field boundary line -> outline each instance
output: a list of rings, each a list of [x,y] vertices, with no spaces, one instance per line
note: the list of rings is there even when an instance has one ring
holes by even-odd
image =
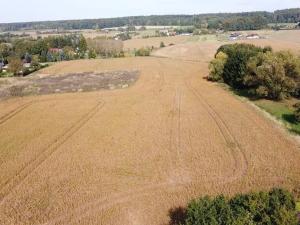
[[[40,166],[56,152],[59,148],[62,145],[70,138],[88,122],[98,111],[104,107],[105,103],[104,101],[99,101],[90,111],[84,115],[76,122],[71,126],[53,142],[46,146],[44,150],[34,159],[29,162],[10,179],[2,185],[0,192],[0,207],[3,203],[15,189],[21,185],[25,180],[27,178]]]

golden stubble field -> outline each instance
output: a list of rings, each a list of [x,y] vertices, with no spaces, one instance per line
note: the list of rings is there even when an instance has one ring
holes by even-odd
[[[208,74],[207,63],[214,53],[219,44],[196,43],[185,46],[178,45],[178,51],[170,47],[155,53],[164,58],[157,57],[75,61],[60,63],[43,70],[43,74],[57,74],[94,71],[99,72],[117,70],[138,70],[142,73],[136,84],[126,89],[83,93],[62,94],[8,99],[0,102],[0,224],[120,224],[124,225],[141,224],[169,224],[169,210],[186,204],[190,199],[207,194],[231,194],[253,190],[267,189],[274,186],[282,186],[290,189],[300,185],[300,153],[298,144],[274,123],[248,104],[230,94],[215,84],[207,82],[203,77]],[[173,53],[167,56],[167,50]]]

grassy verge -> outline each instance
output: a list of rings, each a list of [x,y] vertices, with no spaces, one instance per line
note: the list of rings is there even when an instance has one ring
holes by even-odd
[[[13,77],[13,74],[9,72],[1,72],[0,75],[0,77]]]
[[[300,123],[297,123],[297,122],[294,116],[294,110],[292,106],[293,99],[280,102],[279,102],[267,100],[261,100],[253,101],[257,106],[272,115],[277,119],[283,122],[286,126],[288,130],[294,133],[299,134],[300,134]]]
[[[300,135],[300,123],[297,122],[294,115],[294,110],[293,105],[298,102],[299,102],[299,100],[292,98],[287,100],[281,101],[275,101],[262,99],[258,100],[249,95],[248,95],[247,91],[241,91],[235,90],[231,88],[225,84],[220,84],[223,88],[232,92],[236,95],[246,98],[257,106],[261,109],[268,113],[283,123],[290,132]]]

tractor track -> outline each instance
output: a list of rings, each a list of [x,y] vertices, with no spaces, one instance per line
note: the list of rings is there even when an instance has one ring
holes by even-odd
[[[0,125],[2,125],[12,118],[20,113],[30,106],[34,103],[34,101],[30,101],[32,102],[25,103],[21,105],[15,109],[1,117],[0,118]]]
[[[21,169],[15,174],[15,176],[10,179],[2,185],[0,192],[0,206],[2,205],[12,192],[22,184],[25,180],[27,178],[40,166],[54,154],[59,148],[62,145],[70,138],[88,122],[98,111],[104,107],[105,103],[102,101],[100,101],[87,113],[83,116],[74,124],[69,128],[62,134],[57,137],[54,142],[45,147],[45,149],[34,159],[29,162]]]
[[[158,192],[162,189],[174,188],[177,189],[191,185],[196,185],[202,183],[204,180],[198,181],[180,180],[176,182],[171,181],[152,184],[121,194],[114,194],[109,197],[96,199],[85,204],[69,212],[63,214],[50,221],[46,222],[45,225],[55,224],[74,223],[97,212],[110,208],[118,204],[121,204],[130,201],[134,199],[153,194],[154,192]],[[182,165],[177,165],[181,157],[181,136],[180,132],[181,128],[181,91],[177,88],[174,96],[171,123],[172,124],[171,128],[169,148],[170,154],[176,154],[174,166],[175,165],[174,169],[181,169]],[[216,119],[218,114],[213,115],[214,110],[203,103],[209,114],[215,122],[224,139],[229,146],[234,156],[236,153],[235,147],[232,147],[232,142],[236,142],[229,131],[227,126],[219,123],[223,122],[224,123],[222,119]],[[241,160],[245,160],[245,164],[242,164],[242,169],[237,164],[236,168],[232,177],[227,177],[221,180],[219,178],[213,179],[215,178],[208,179],[204,182],[216,182],[222,185],[233,182],[240,178],[247,173],[247,161],[245,157]],[[236,145],[240,152],[243,152],[237,142]],[[176,152],[173,152],[174,141],[176,142],[175,149]],[[236,157],[233,156],[235,163],[238,164]],[[177,130],[177,134],[175,134],[173,126]],[[175,117],[177,113],[177,122],[175,122]],[[239,173],[239,169],[241,169],[241,174]]]
[[[185,80],[185,84],[186,86],[194,95],[204,107],[214,122],[217,126],[226,143],[227,143],[227,147],[231,149],[234,158],[235,160],[235,168],[236,168],[234,172],[235,175],[230,178],[231,179],[226,178],[226,183],[228,182],[232,182],[246,175],[248,171],[248,162],[246,157],[244,151],[233,135],[230,131],[227,125],[222,118],[218,113],[203,97],[198,91],[191,86],[187,80]],[[242,163],[240,166],[238,165],[240,160],[235,157],[234,156],[234,155],[239,154],[242,161]]]

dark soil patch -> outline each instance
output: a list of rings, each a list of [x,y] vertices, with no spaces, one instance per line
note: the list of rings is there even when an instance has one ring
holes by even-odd
[[[21,83],[2,88],[0,86],[0,97],[13,97],[18,96],[37,95],[41,95],[57,93],[63,93],[82,92],[95,91],[105,89],[111,90],[115,89],[126,88],[130,86],[136,82],[139,76],[139,71],[115,71],[113,72],[93,73],[91,72],[87,73],[83,73],[60,75],[50,75],[42,78],[38,77],[22,78],[23,79]]]

